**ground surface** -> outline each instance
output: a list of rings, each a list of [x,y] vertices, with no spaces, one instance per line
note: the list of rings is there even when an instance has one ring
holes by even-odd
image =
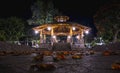
[[[112,70],[111,68],[111,64],[114,62],[119,61],[120,63],[120,55],[106,56],[102,56],[101,53],[96,53],[98,54],[85,56],[81,59],[75,59],[77,60],[72,59],[69,59],[62,61],[57,62],[56,65],[57,63],[57,68],[55,70],[51,71],[36,71],[30,70],[30,65],[33,64],[33,59],[32,55],[28,55],[14,56],[9,55],[7,56],[0,56],[0,73],[120,73],[120,70]]]

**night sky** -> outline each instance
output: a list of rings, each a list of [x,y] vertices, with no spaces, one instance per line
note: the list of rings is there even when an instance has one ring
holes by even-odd
[[[54,4],[55,7],[57,8],[66,15],[73,17],[73,18],[78,17],[91,17],[95,14],[96,10],[98,10],[99,7],[109,1],[110,0],[53,0]],[[0,0],[0,17],[4,17],[15,16],[22,17],[27,19],[27,18],[31,17],[31,13],[30,6],[37,0]]]
[[[72,21],[84,24],[85,25],[89,26],[93,28],[95,28],[93,22],[94,24],[93,20],[93,16],[99,8],[99,7],[103,5],[109,1],[111,0],[53,0],[55,8],[59,9],[63,14],[69,16],[71,20]],[[20,17],[26,20],[30,18],[31,18],[32,15],[30,7],[36,0],[0,0],[0,18],[6,18],[11,16],[15,16]]]

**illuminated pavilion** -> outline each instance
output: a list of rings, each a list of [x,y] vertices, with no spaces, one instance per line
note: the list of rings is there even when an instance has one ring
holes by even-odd
[[[52,46],[54,43],[59,43],[60,40],[57,39],[57,37],[61,36],[65,36],[68,38],[64,41],[67,41],[64,43],[69,43],[73,44],[74,43],[73,38],[73,36],[75,36],[77,40],[77,44],[84,45],[84,40],[83,36],[84,38],[84,33],[89,31],[91,28],[87,27],[77,23],[71,22],[67,22],[68,19],[69,21],[69,17],[67,16],[56,16],[54,19],[57,21],[53,23],[51,23],[43,24],[39,26],[33,28],[33,30],[39,32],[40,34],[40,43],[46,43],[46,37],[47,35],[51,36],[50,41]]]

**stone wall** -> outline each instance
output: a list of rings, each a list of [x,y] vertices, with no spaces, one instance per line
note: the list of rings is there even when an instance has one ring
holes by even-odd
[[[52,49],[55,50],[60,50],[58,51],[65,50],[71,50],[71,44],[69,43],[54,43]]]
[[[101,51],[107,50],[116,51],[120,51],[120,42],[115,42],[117,43],[110,43],[106,45],[98,45],[93,47],[93,49],[100,52]]]
[[[29,51],[34,51],[34,48],[33,48],[29,46],[23,45],[19,45],[5,42],[1,42],[0,40],[0,51],[7,51],[12,52],[16,51],[20,52]]]

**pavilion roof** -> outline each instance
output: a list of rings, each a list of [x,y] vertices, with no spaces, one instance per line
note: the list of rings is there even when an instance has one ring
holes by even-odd
[[[57,22],[53,23],[43,24],[39,26],[33,28],[33,30],[39,31],[43,30],[43,34],[47,34],[50,35],[50,31],[47,30],[48,27],[50,27],[54,29],[54,33],[57,35],[68,35],[70,31],[70,28],[75,27],[76,30],[74,30],[73,35],[79,34],[80,33],[85,30],[89,30],[92,28],[85,26],[84,26],[80,24],[72,22]]]
[[[43,24],[33,28],[33,30],[38,31],[42,31],[44,35],[45,34],[46,34],[50,35],[51,33],[48,29],[48,27],[52,28],[56,36],[57,35],[68,35],[69,34],[71,29],[74,27],[75,30],[71,33],[74,35],[79,34],[82,32],[84,32],[84,30],[90,30],[91,28],[75,22],[68,22],[66,21],[70,18],[66,16],[56,16],[55,18],[56,22],[52,23],[49,23]]]

